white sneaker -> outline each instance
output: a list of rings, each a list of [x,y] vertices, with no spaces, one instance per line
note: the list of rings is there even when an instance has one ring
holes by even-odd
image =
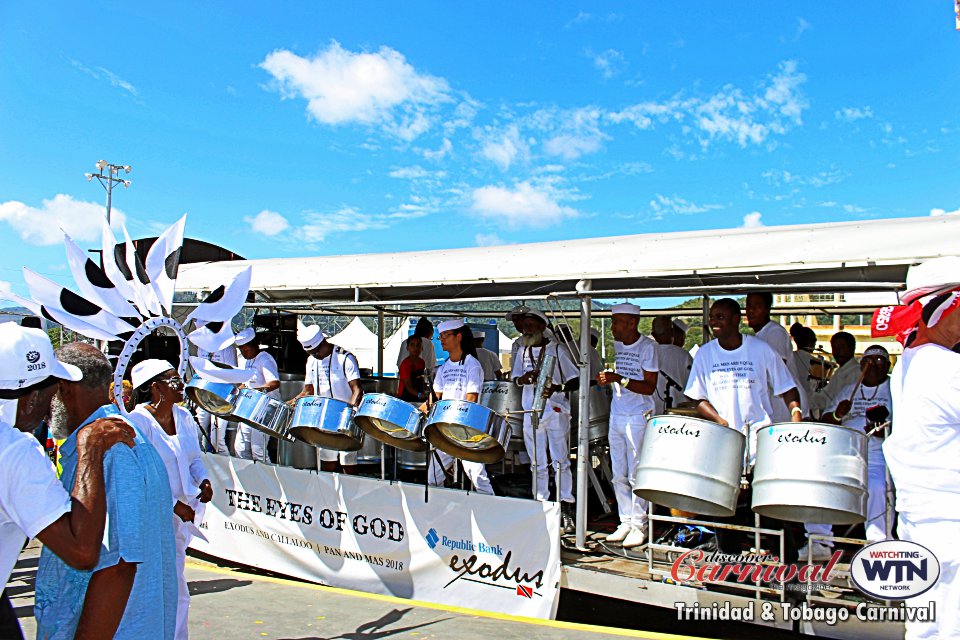
[[[604,540],[608,542],[615,543],[623,542],[632,529],[632,525],[628,522],[622,522],[614,532],[608,535]]]
[[[643,545],[646,539],[646,533],[643,529],[637,528],[631,528],[630,532],[627,535],[622,544],[624,549],[633,548]]]
[[[812,545],[812,561],[822,561],[829,560],[833,554],[833,548],[816,541],[812,541],[798,549],[798,558],[801,563],[807,560],[811,545]]]

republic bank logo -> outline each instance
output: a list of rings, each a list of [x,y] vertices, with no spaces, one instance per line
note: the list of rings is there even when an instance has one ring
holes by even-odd
[[[440,538],[435,529],[431,528],[425,536],[425,538],[430,549],[435,549]]]

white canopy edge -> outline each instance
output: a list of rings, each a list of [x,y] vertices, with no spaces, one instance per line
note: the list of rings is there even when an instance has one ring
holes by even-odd
[[[573,290],[580,279],[592,280],[594,290],[658,290],[702,286],[707,288],[810,283],[851,284],[851,290],[873,282],[886,287],[903,284],[907,267],[933,257],[960,254],[960,215],[634,235],[488,247],[396,253],[282,258],[181,265],[176,290],[206,292],[247,266],[253,265],[251,289],[274,301],[420,300],[441,298],[458,299],[503,296],[542,296],[552,292]]]

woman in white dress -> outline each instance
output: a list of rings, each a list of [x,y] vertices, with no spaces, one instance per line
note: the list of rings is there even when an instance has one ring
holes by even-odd
[[[213,491],[202,460],[197,423],[192,414],[177,404],[183,401],[184,384],[174,367],[165,361],[152,359],[141,362],[131,369],[132,384],[139,394],[141,402],[130,415],[131,419],[154,446],[164,463],[174,501],[173,512],[178,578],[178,597],[177,620],[175,637],[179,640],[188,636],[187,622],[189,603],[189,592],[184,573],[185,552],[196,528],[194,523],[202,520],[203,504],[212,500]]]

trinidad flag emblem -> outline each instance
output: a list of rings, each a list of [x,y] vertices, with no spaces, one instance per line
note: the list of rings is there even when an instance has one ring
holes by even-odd
[[[532,599],[534,593],[532,588],[520,585],[518,585],[516,594],[519,596]]]

